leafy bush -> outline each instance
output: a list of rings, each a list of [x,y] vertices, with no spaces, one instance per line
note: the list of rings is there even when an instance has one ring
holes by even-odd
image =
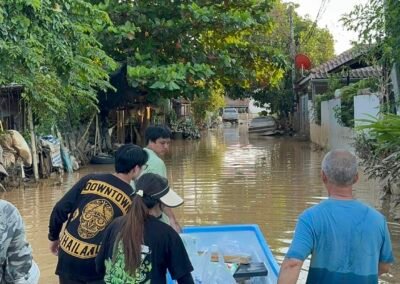
[[[378,80],[374,79],[365,79],[341,88],[341,106],[335,109],[335,116],[337,120],[340,125],[353,128],[354,126],[354,98],[361,90],[366,89],[370,89],[371,93],[377,91],[378,87]]]
[[[196,96],[192,101],[192,111],[194,118],[195,122],[200,125],[203,124],[206,117],[207,112],[215,112],[222,108],[225,104],[224,95],[225,95],[223,87],[218,81],[213,85],[209,94],[205,94],[202,96]]]
[[[367,172],[368,176],[378,178],[382,180],[386,183],[395,182],[400,182],[399,175],[400,177],[400,116],[392,114],[384,114],[380,120],[375,118],[359,120],[360,122],[364,122],[366,124],[356,128],[360,131],[355,144],[357,153],[362,160]]]
[[[370,89],[371,92],[374,92],[378,90],[378,80],[373,78],[361,80],[343,87],[340,80],[338,76],[330,76],[328,84],[328,90],[323,94],[317,95],[314,101],[314,121],[319,125],[321,121],[321,102],[331,100],[336,96],[334,94],[337,89],[340,89],[341,97],[341,106],[334,109],[336,118],[339,124],[343,126],[350,127],[354,127],[354,96],[358,95],[359,91],[365,89]]]
[[[179,119],[173,124],[171,124],[171,130],[174,132],[181,132],[184,139],[196,139],[200,138],[200,131],[199,129],[192,119],[184,117]]]

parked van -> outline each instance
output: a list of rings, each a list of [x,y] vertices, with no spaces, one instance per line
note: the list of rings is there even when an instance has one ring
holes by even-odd
[[[231,122],[238,123],[239,119],[239,114],[237,109],[236,108],[226,107],[228,108],[224,108],[222,114],[222,119],[224,122],[227,121]]]

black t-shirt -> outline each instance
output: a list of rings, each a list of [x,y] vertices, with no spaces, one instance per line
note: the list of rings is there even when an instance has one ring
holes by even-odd
[[[190,261],[180,236],[168,225],[158,220],[151,215],[145,223],[144,232],[144,243],[142,246],[142,260],[141,265],[135,275],[130,275],[123,270],[125,265],[123,247],[119,237],[122,226],[122,218],[117,218],[106,230],[100,251],[96,258],[96,263],[97,269],[100,274],[105,274],[105,280],[106,284],[113,283],[117,283],[116,279],[125,283],[151,283],[162,284],[166,283],[166,274],[168,269],[173,279],[179,279],[188,274],[190,275],[184,283],[194,283],[190,273],[193,269]]]
[[[126,214],[132,202],[130,196],[133,191],[131,186],[117,177],[111,174],[92,174],[83,178],[70,189],[56,205],[53,210],[50,218],[49,231],[49,240],[58,240],[63,223],[68,220],[65,230],[60,239],[60,248],[56,270],[56,274],[72,280],[85,281],[90,281],[102,279],[103,275],[96,272],[95,258],[100,248],[100,244],[105,230],[115,218]]]

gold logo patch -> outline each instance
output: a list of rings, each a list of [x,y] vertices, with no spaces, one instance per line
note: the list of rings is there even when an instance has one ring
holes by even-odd
[[[114,215],[114,211],[112,205],[108,200],[104,199],[97,199],[88,203],[83,209],[82,213],[80,217],[80,223],[78,229],[78,233],[81,238],[85,239],[89,239],[94,237],[101,231],[105,229],[108,224],[112,221]]]

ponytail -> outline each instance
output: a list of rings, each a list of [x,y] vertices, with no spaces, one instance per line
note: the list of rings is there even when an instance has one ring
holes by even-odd
[[[137,269],[141,264],[141,247],[143,243],[144,239],[144,224],[148,217],[149,210],[140,196],[135,195],[132,199],[132,203],[131,207],[127,213],[123,218],[123,224],[120,237],[120,241],[122,241],[123,248],[125,260],[125,270],[130,274],[134,275]]]

